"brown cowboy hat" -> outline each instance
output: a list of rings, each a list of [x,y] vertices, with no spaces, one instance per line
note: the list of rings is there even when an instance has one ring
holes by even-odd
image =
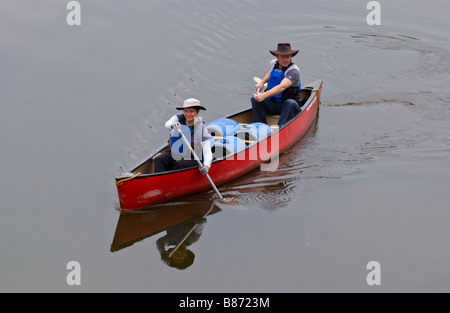
[[[298,50],[291,50],[291,45],[288,43],[279,43],[276,51],[272,50],[269,50],[271,54],[275,56],[280,55],[291,55],[291,57],[293,57],[300,51]]]

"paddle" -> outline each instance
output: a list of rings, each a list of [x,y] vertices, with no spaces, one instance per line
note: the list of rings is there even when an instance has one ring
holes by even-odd
[[[177,130],[185,144],[188,148],[190,152],[193,156],[194,158],[197,162],[200,168],[203,166],[203,165],[195,152],[181,130],[181,129],[178,128]],[[223,199],[222,195],[220,193],[212,180],[209,175],[210,174],[207,174],[205,175],[213,188],[221,200],[222,199]]]
[[[260,83],[262,79],[258,78],[259,77],[254,77],[254,79],[256,83]],[[258,88],[256,93],[259,93],[260,92],[260,88]],[[267,87],[267,83],[266,82],[263,86],[263,87]]]
[[[209,182],[218,196],[220,200],[216,202],[216,205],[220,208],[219,204],[228,205],[229,205],[235,209],[241,210],[245,210],[248,208],[247,207],[229,199],[224,199],[223,197],[208,174],[204,175],[206,176]],[[181,137],[184,143],[188,148],[190,152],[200,167],[204,166],[203,165],[195,152],[192,148],[190,144],[181,130],[181,129],[178,128],[177,130]]]
[[[168,258],[170,258],[173,254],[184,242],[190,235],[195,229],[199,223],[197,221],[192,228],[187,232],[183,238],[174,248],[168,255]],[[201,218],[201,220],[205,219],[209,214],[212,210],[215,205],[216,201],[212,201],[210,206],[208,210]]]
[[[201,222],[195,222],[195,223],[182,239],[174,248],[168,255],[169,259],[177,249],[181,246],[200,223]],[[210,213],[214,207],[215,206],[216,206],[220,209],[224,209],[223,208],[220,201],[224,199],[222,197],[221,199],[212,201],[209,208],[206,213],[201,216],[200,220],[202,220],[206,218]],[[233,205],[234,208],[234,203],[235,202],[227,202]],[[248,208],[244,207],[240,206],[240,208],[246,209]]]

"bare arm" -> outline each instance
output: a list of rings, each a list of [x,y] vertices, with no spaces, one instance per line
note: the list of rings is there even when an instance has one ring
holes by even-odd
[[[261,91],[263,88],[265,83],[267,83],[270,77],[270,75],[271,71],[269,71],[260,82],[255,85],[255,89]]]
[[[287,78],[284,78],[281,82],[280,84],[265,92],[256,94],[254,97],[258,102],[260,102],[269,97],[275,96],[276,95],[282,92],[286,89],[288,88],[292,85],[292,81]],[[269,75],[270,77],[270,72]]]

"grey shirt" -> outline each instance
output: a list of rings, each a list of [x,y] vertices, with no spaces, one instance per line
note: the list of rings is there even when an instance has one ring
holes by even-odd
[[[299,67],[295,64],[293,64],[287,68],[285,72],[285,78],[289,79],[295,87],[296,86],[300,86],[300,71]],[[273,59],[270,63],[270,72],[272,71],[277,61],[277,59]],[[281,71],[281,69],[277,69],[276,71]]]

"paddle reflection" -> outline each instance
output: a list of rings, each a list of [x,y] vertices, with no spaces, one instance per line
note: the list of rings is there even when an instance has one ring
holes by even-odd
[[[127,212],[121,211],[112,244],[111,245],[111,252],[116,252],[132,245],[136,242],[140,241],[158,234],[160,235],[156,242],[156,246],[161,256],[161,260],[169,266],[180,269],[184,269],[192,265],[196,256],[189,247],[199,240],[206,222],[206,216],[221,211],[212,200],[207,201],[188,201],[155,206],[148,210],[143,210]]]
[[[159,238],[156,242],[156,244],[161,256],[161,260],[168,265],[180,269],[184,269],[193,264],[196,255],[187,247],[198,241],[203,231],[204,226],[206,223],[206,218],[200,218],[195,221],[191,221],[166,229],[166,235]]]

